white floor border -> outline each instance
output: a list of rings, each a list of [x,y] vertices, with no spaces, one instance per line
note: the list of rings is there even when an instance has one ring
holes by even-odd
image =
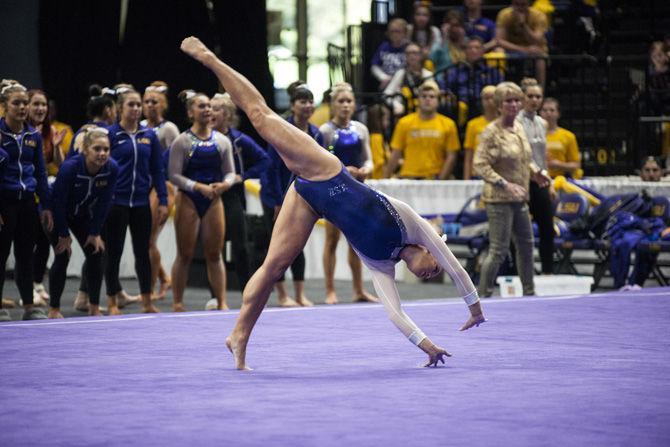
[[[238,316],[239,310],[225,312],[207,311],[179,313],[166,313],[155,315],[131,315],[115,317],[76,317],[60,320],[56,320],[9,323],[0,323],[0,329],[13,328],[28,328],[50,326],[63,326],[77,324],[119,323],[151,319],[177,318],[221,317]],[[570,300],[582,298],[598,297],[606,295],[615,295],[619,297],[670,297],[670,286],[666,292],[644,292],[636,291],[554,296],[538,297],[492,298],[482,300],[485,306],[492,304],[528,302],[536,302]],[[316,311],[377,309],[383,305],[379,304],[362,304],[341,304],[334,306],[319,305],[314,307],[278,308],[265,308],[263,313]],[[438,298],[402,303],[403,308],[433,306],[464,305],[460,299],[453,298]],[[446,301],[434,301],[440,299]]]

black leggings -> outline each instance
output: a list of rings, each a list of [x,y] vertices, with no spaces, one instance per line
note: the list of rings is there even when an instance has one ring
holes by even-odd
[[[86,216],[77,216],[68,220],[68,226],[84,252],[85,256],[86,269],[84,271],[86,276],[87,292],[89,296],[91,304],[99,304],[100,291],[102,280],[102,252],[94,253],[91,246],[84,246],[88,235],[90,217]],[[49,282],[50,306],[56,308],[60,308],[60,301],[65,285],[67,274],[67,268],[70,258],[70,254],[66,251],[55,255],[54,261],[49,271]],[[55,247],[58,242],[58,233],[54,230],[50,236],[51,244]]]
[[[542,188],[536,183],[531,181],[529,189],[530,195],[529,210],[538,226],[539,234],[539,251],[542,269],[542,273],[553,273],[554,228],[553,227],[553,209],[550,195],[548,187]]]
[[[226,229],[226,240],[230,240],[232,247],[232,255],[235,270],[240,286],[242,291],[250,278],[249,256],[247,248],[247,233],[245,216],[245,212],[240,194],[244,194],[244,184],[240,183],[235,185],[229,190],[222,194],[225,215]]]
[[[122,290],[119,278],[119,267],[126,236],[126,230],[129,226],[135,260],[135,271],[139,281],[141,294],[151,294],[151,266],[149,254],[149,242],[151,233],[152,217],[149,205],[134,208],[118,205],[113,205],[107,218],[105,244],[106,242],[107,259],[105,267],[105,279],[108,296],[115,295]],[[87,271],[91,266],[86,266]]]
[[[36,227],[37,228],[33,258],[33,282],[38,283],[42,283],[46,272],[51,245],[47,232],[43,229],[38,216]]]
[[[15,269],[15,281],[24,305],[33,305],[33,290],[32,277],[34,244],[37,231],[38,214],[34,194],[30,193],[22,194],[21,199],[8,192],[0,195],[0,213],[4,224],[0,227],[0,298],[3,292],[6,269],[6,263],[13,242],[14,245]],[[0,299],[0,308],[3,306]]]
[[[290,267],[293,277],[293,281],[304,281],[304,277],[306,261],[303,250],[301,251],[294,260]],[[263,210],[264,212],[263,217],[269,232],[270,238],[274,227],[274,209],[263,205]],[[279,281],[280,283],[286,279],[283,274]]]

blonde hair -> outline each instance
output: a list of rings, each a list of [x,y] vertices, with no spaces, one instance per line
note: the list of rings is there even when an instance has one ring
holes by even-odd
[[[438,85],[434,80],[430,79],[428,79],[421,84],[418,89],[419,93],[423,93],[425,91],[433,91],[439,95],[440,91],[440,89]]]
[[[485,95],[486,94],[495,94],[496,86],[492,85],[487,85],[483,87],[480,93],[480,97]]]
[[[83,150],[89,147],[95,139],[104,137],[105,138],[109,138],[107,129],[91,124],[87,124],[82,127],[80,131],[75,138],[73,146],[76,152],[81,153],[83,152]]]
[[[12,93],[21,92],[27,92],[27,89],[17,81],[12,79],[3,79],[0,83],[0,101],[4,106]]]
[[[217,102],[223,107],[227,114],[229,127],[233,127],[236,128],[239,124],[239,117],[237,113],[237,107],[228,93],[216,93],[212,98],[212,102]]]
[[[523,95],[523,92],[520,87],[516,84],[512,82],[502,82],[495,87],[495,91],[494,95],[496,106],[499,107],[501,106],[503,101],[509,96],[516,96],[522,99]]]
[[[330,97],[331,97],[331,101],[335,101],[338,95],[342,93],[348,92],[352,94],[352,97],[354,94],[353,89],[351,85],[349,83],[345,82],[341,82],[336,84],[332,87]]]
[[[538,82],[535,78],[533,78],[527,77],[522,79],[520,83],[520,87],[523,93],[525,94],[529,88],[536,87],[540,88],[542,92],[542,88]]]

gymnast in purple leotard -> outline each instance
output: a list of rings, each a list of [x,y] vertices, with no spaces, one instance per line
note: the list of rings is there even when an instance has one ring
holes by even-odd
[[[182,133],[174,142],[170,150],[168,173],[170,181],[179,189],[176,199],[175,229],[177,246],[177,255],[172,269],[173,311],[184,311],[183,302],[183,295],[198,233],[202,235],[202,243],[210,285],[217,300],[219,310],[227,309],[225,290],[225,268],[221,257],[225,233],[225,224],[221,194],[235,183],[235,173],[230,140],[222,134],[209,128],[211,112],[210,100],[206,95],[188,90],[180,93],[180,98],[185,102],[188,114],[193,123],[190,129]]]
[[[410,271],[422,278],[432,277],[443,268],[451,276],[461,296],[469,307],[470,316],[460,330],[466,330],[485,321],[477,293],[468,275],[443,241],[428,223],[402,202],[386,196],[353,179],[335,156],[324,150],[315,150],[316,142],[282,119],[267,106],[262,96],[246,78],[221,61],[197,38],[189,37],[182,42],[182,50],[212,70],[233,100],[247,115],[261,137],[273,145],[288,167],[298,177],[287,193],[275,225],[268,254],[263,264],[255,273],[244,290],[242,307],[234,329],[225,343],[233,354],[238,369],[248,369],[246,362],[246,350],[251,332],[271,293],[274,284],[306,243],[317,220],[322,216],[332,221],[347,237],[371,272],[376,290],[391,320],[405,336],[427,354],[429,358],[425,366],[436,365],[450,354],[432,342],[402,310],[394,278],[394,266],[400,259],[405,261]]]

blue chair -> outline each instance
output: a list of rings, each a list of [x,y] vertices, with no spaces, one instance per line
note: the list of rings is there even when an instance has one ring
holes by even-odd
[[[653,259],[657,257],[661,253],[665,253],[670,252],[670,241],[656,240],[641,240],[636,247],[636,257],[649,257]],[[668,226],[670,223],[670,198],[663,196],[657,196],[652,198],[652,202],[651,217],[661,218]],[[662,267],[668,267],[670,264],[666,263],[662,263],[655,261],[650,273],[662,287],[670,285],[670,281],[662,270]]]
[[[478,260],[482,252],[489,246],[488,233],[471,236],[465,236],[459,233],[458,235],[448,235],[447,243],[451,245],[465,246],[469,251],[465,257],[466,262],[465,269],[469,274],[474,283],[478,282],[479,273],[477,269]],[[469,226],[481,224],[487,221],[486,209],[481,201],[481,196],[478,194],[469,199],[455,217],[453,222],[460,224],[463,231]]]
[[[594,248],[594,238],[573,237],[571,234],[564,234],[554,239],[554,246],[558,264],[557,273],[579,274],[572,259],[572,254],[575,249],[589,250]],[[586,198],[580,194],[572,193],[562,193],[556,206],[555,217],[565,222],[568,226],[578,220],[587,217],[589,210],[589,204]]]

